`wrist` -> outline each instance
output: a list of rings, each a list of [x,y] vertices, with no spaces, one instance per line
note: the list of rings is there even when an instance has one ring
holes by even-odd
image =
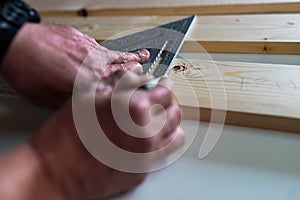
[[[15,71],[16,70],[13,69],[23,66],[19,64],[25,61],[24,60],[20,60],[20,56],[17,55],[21,53],[19,52],[26,52],[26,48],[28,48],[27,40],[29,40],[32,35],[32,30],[34,30],[34,27],[39,25],[40,24],[36,24],[27,22],[22,26],[18,32],[14,37],[9,46],[9,47],[5,53],[5,55],[0,62],[0,74],[6,79],[8,75],[9,75]],[[8,78],[13,78],[17,74],[13,74]]]
[[[0,163],[0,193],[1,199],[6,200],[14,199],[15,200],[30,200],[49,199],[65,200],[66,198],[52,185],[51,180],[47,177],[49,176],[46,170],[38,158],[37,155],[28,143],[22,145],[18,148],[12,152],[1,158]]]

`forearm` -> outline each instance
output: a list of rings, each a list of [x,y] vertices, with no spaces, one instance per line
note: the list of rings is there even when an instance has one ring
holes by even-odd
[[[47,174],[39,160],[32,149],[29,144],[23,144],[15,150],[6,155],[0,159],[0,192],[1,200],[41,200],[39,199],[48,200],[63,200],[65,199],[61,193],[54,188],[56,187],[51,187],[51,182]]]

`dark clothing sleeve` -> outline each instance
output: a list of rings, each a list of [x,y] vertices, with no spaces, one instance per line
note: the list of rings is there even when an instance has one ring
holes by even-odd
[[[2,6],[5,2],[14,1],[16,0],[0,0],[0,11],[2,8]]]

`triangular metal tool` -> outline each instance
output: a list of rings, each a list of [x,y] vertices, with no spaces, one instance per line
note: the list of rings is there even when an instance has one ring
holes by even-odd
[[[116,50],[125,52],[134,51],[140,49],[145,48],[149,50],[151,55],[148,61],[143,64],[143,74],[151,74],[155,77],[158,78],[168,74],[172,62],[176,56],[181,47],[188,32],[196,16],[191,16],[186,18],[166,24],[160,26],[136,33],[112,40],[103,42],[102,45],[112,50]],[[153,69],[154,65],[157,68]]]

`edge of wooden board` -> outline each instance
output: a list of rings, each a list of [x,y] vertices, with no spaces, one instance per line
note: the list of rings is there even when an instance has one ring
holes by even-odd
[[[190,120],[199,120],[204,122],[213,123],[223,123],[229,125],[241,126],[253,128],[258,128],[268,130],[283,131],[287,132],[300,133],[300,119],[284,117],[276,116],[263,115],[248,113],[237,112],[233,111],[213,110],[213,112],[220,113],[226,116],[225,121],[219,120],[221,121],[215,121],[217,120],[212,121],[211,117],[212,111],[210,108],[198,108],[187,106],[180,106],[182,110],[183,118]],[[199,111],[200,115],[194,115],[194,113]]]
[[[182,47],[181,52],[196,52],[221,53],[225,53],[258,54],[279,54],[296,55],[300,55],[300,42],[274,42],[276,41],[268,42],[263,42],[231,41],[196,41],[203,48],[201,48],[193,42],[191,41],[185,41]],[[95,40],[100,44],[105,40],[97,39]]]
[[[82,8],[76,11],[70,10],[41,10],[40,13],[45,16],[131,16],[154,15],[164,16],[179,15],[204,15],[227,14],[237,14],[272,13],[295,13],[300,12],[300,2],[287,2],[285,3],[274,3],[252,4],[245,4],[223,5],[212,5],[190,6],[159,7],[137,8],[123,8],[115,9],[111,8],[107,9],[96,9]]]
[[[288,41],[284,42],[270,41],[263,41],[259,42],[253,41],[197,41],[203,48],[206,52],[213,53],[233,53],[254,54],[252,53],[259,54],[279,54],[300,55],[300,41]],[[197,46],[190,41],[185,41],[181,51],[188,52],[199,52],[199,46]]]
[[[197,120],[210,123],[223,123],[229,125],[242,126],[252,128],[258,128],[268,130],[282,131],[298,133],[300,132],[300,119],[284,117],[276,116],[262,115],[249,113],[245,113],[232,111],[217,110],[213,110],[213,112],[218,113],[218,111],[222,117],[225,112],[225,121],[219,120],[211,120],[212,109],[208,108],[199,108],[188,106],[179,105],[182,110],[183,119],[192,120]],[[15,95],[9,94],[0,94],[0,97],[10,98],[17,99],[20,97]],[[200,113],[200,115],[196,114],[193,113]]]
[[[298,22],[300,19],[300,14],[273,14],[271,15],[256,15],[206,16],[198,17],[191,31],[184,44],[182,50],[186,52],[202,52],[204,51],[212,53],[228,53],[283,54],[297,55],[300,54],[300,36],[299,38],[300,27]],[[175,20],[183,18],[179,16],[165,17],[154,16],[126,17],[105,17],[90,17],[86,18],[78,17],[45,17],[45,21],[68,25],[76,28],[80,31],[96,39],[100,43],[104,40],[119,33],[130,30],[134,30],[143,25],[151,27],[160,25]],[[204,48],[199,48],[200,46],[194,44],[199,44]]]

